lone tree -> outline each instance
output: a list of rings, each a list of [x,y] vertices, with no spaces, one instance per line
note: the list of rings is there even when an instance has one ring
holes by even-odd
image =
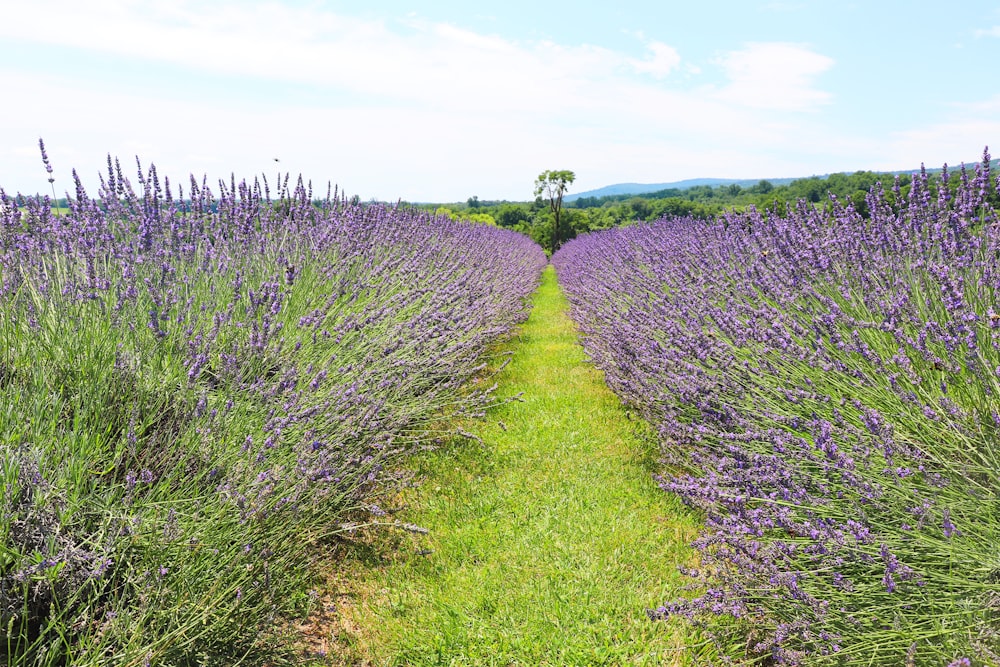
[[[564,170],[559,171],[553,170],[546,170],[539,175],[535,182],[534,194],[536,197],[544,195],[549,199],[550,207],[554,220],[551,251],[554,253],[560,245],[560,221],[563,197],[568,187],[575,179],[575,175],[572,171]]]

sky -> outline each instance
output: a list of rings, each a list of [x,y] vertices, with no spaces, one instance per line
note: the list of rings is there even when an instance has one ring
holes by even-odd
[[[577,178],[569,192],[582,192],[618,182],[661,183],[690,178],[779,178],[862,170],[904,170],[979,161],[986,145],[1000,146],[1000,0],[969,0],[948,4],[921,0],[809,1],[805,0],[536,2],[281,0],[0,0],[0,185],[8,194],[50,192],[37,141],[44,138],[58,195],[74,190],[72,169],[94,195],[109,155],[135,175],[136,159],[176,182],[237,180],[302,174],[324,193],[328,182],[365,200],[440,202],[531,199],[534,180],[543,170],[573,170]]]

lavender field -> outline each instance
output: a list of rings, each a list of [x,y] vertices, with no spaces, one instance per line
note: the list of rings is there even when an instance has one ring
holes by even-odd
[[[315,598],[308,566],[322,545],[351,521],[385,522],[367,494],[398,458],[444,433],[453,418],[479,413],[491,399],[484,371],[488,350],[522,319],[546,261],[543,251],[524,236],[494,227],[456,223],[406,209],[350,203],[333,193],[319,201],[302,181],[219,183],[216,190],[194,179],[183,189],[140,165],[133,184],[110,158],[100,191],[92,198],[78,184],[67,214],[55,215],[47,199],[0,196],[0,445],[3,449],[0,506],[0,655],[11,664],[220,664],[277,657],[266,635],[285,615],[305,613]]]
[[[331,542],[363,525],[402,526],[373,500],[412,453],[458,433],[455,425],[494,404],[491,354],[523,319],[547,261],[543,250],[527,237],[502,228],[457,222],[406,208],[348,201],[335,191],[318,198],[303,180],[171,184],[150,166],[129,173],[110,158],[98,193],[88,194],[76,179],[68,211],[54,211],[47,197],[0,196],[0,658],[17,665],[286,664],[299,659],[280,629],[321,602],[314,565]],[[747,210],[710,221],[672,218],[589,234],[567,242],[552,258],[586,347],[611,389],[659,435],[661,487],[695,509],[703,524],[688,564],[689,595],[648,611],[652,620],[692,624],[714,641],[719,658],[738,664],[998,665],[1000,649],[1000,182],[983,163],[871,191],[863,214],[837,199],[784,212]]]
[[[651,616],[688,618],[715,637],[723,655],[760,664],[1000,665],[1000,659],[1000,261],[1000,180],[990,174],[988,154],[982,165],[933,177],[919,173],[908,190],[876,188],[868,197],[869,219],[834,199],[823,209],[802,204],[789,214],[731,213],[711,223],[675,218],[595,233],[569,242],[552,258],[589,351],[613,390],[658,430],[664,464],[661,486],[701,511],[705,526],[695,543],[699,559],[685,568],[693,583],[690,598],[666,601]]]

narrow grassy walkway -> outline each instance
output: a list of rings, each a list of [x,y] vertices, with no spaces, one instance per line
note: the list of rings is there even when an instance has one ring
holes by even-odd
[[[391,557],[357,565],[338,584],[349,593],[341,598],[340,659],[346,664],[385,665],[572,665],[681,664],[684,640],[676,626],[651,622],[644,611],[680,594],[676,566],[690,557],[684,545],[695,531],[695,522],[677,501],[657,488],[652,478],[654,453],[594,367],[587,362],[551,266],[534,298],[534,307],[518,338],[511,343],[512,361],[499,377],[501,396],[523,392],[523,400],[495,408],[484,421],[470,427],[485,443],[465,442],[424,456],[416,463],[425,482],[406,499],[409,509],[397,518],[429,528],[431,533],[400,538]]]

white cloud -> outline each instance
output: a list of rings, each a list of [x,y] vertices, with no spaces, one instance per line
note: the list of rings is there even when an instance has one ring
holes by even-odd
[[[975,31],[975,37],[1000,37],[1000,24],[987,29],[979,29]]]
[[[719,91],[717,96],[724,101],[755,108],[794,111],[808,111],[831,101],[832,94],[814,87],[814,79],[834,65],[833,59],[815,52],[804,46],[787,43],[751,43],[741,50],[731,52],[719,58],[717,62],[725,71],[730,83]]]
[[[67,0],[43,0],[13,5],[0,26],[0,36],[101,51],[126,57],[161,61],[201,71],[327,86],[361,95],[374,95],[402,102],[439,105],[447,95],[449,104],[472,110],[492,109],[498,104],[526,111],[587,103],[585,91],[596,81],[611,79],[630,69],[662,77],[679,63],[679,54],[667,44],[650,42],[648,58],[637,60],[611,50],[589,45],[569,46],[546,42],[523,44],[451,25],[410,17],[395,23],[339,15],[313,5],[297,9],[272,3],[202,4],[180,1],[97,0],[83,4]],[[23,33],[23,25],[44,25],[46,29]]]
[[[599,46],[509,39],[410,15],[391,22],[335,14],[316,2],[295,8],[273,2],[195,3],[190,0],[37,0],[10,5],[0,26],[0,39],[27,40],[99,51],[125,59],[179,66],[184,73],[212,72],[266,91],[269,82],[292,82],[318,91],[311,105],[271,98],[264,105],[216,96],[209,102],[166,87],[146,91],[114,90],[114,72],[95,72],[102,84],[52,74],[26,73],[7,62],[0,70],[6,89],[19,91],[18,105],[0,105],[5,141],[0,150],[0,186],[28,191],[36,189],[37,137],[42,134],[57,171],[57,188],[68,188],[68,167],[77,166],[83,176],[99,172],[109,152],[128,166],[136,153],[176,181],[192,173],[217,178],[283,170],[302,172],[319,183],[331,180],[364,197],[419,200],[464,200],[467,196],[529,198],[531,178],[545,168],[571,168],[578,173],[577,191],[621,181],[655,182],[692,176],[759,177],[813,173],[820,157],[838,156],[845,168],[865,168],[862,144],[831,131],[813,111],[833,99],[816,85],[817,77],[834,65],[831,59],[796,44],[750,44],[698,69],[668,44],[638,35],[635,44],[647,48],[643,57]],[[697,77],[721,68],[729,83],[699,87]],[[51,102],[53,90],[74,109]],[[24,25],[45,26],[21,35]],[[337,103],[326,102],[335,90]]]
[[[1000,156],[1000,94],[992,98],[971,104],[955,105],[949,115],[942,121],[918,128],[898,132],[889,137],[884,148],[885,155],[892,156],[896,166],[886,163],[884,157],[874,168],[896,169],[918,167],[922,162],[928,167],[940,167],[944,162],[956,167],[955,161],[965,159],[967,164],[975,163],[981,157],[984,146],[991,146],[994,157]]]
[[[680,54],[673,46],[657,41],[652,41],[646,46],[651,53],[649,58],[642,60],[633,60],[632,64],[637,71],[650,74],[659,77],[664,77],[677,68],[681,62]]]
[[[564,45],[546,41],[522,43],[412,16],[394,24],[336,14],[312,4],[298,9],[272,3],[209,3],[196,5],[184,0],[96,0],[84,4],[71,0],[40,0],[12,5],[0,29],[0,37],[27,39],[107,52],[132,59],[150,59],[201,71],[314,85],[399,106],[409,105],[453,111],[521,113],[561,118],[618,109],[629,116],[646,114],[634,108],[639,100],[664,101],[661,83],[636,83],[631,74],[646,74],[661,79],[681,66],[681,55],[670,45],[645,38],[648,54],[642,59],[594,45]],[[797,45],[753,43],[718,60],[732,81],[711,99],[691,93],[666,94],[672,106],[655,112],[670,126],[699,126],[712,121],[733,121],[733,106],[794,111],[808,109],[828,100],[829,95],[812,87],[812,79],[833,64],[831,60]],[[17,26],[44,25],[45,29],[23,34]],[[695,77],[701,70],[691,63],[684,70]]]

